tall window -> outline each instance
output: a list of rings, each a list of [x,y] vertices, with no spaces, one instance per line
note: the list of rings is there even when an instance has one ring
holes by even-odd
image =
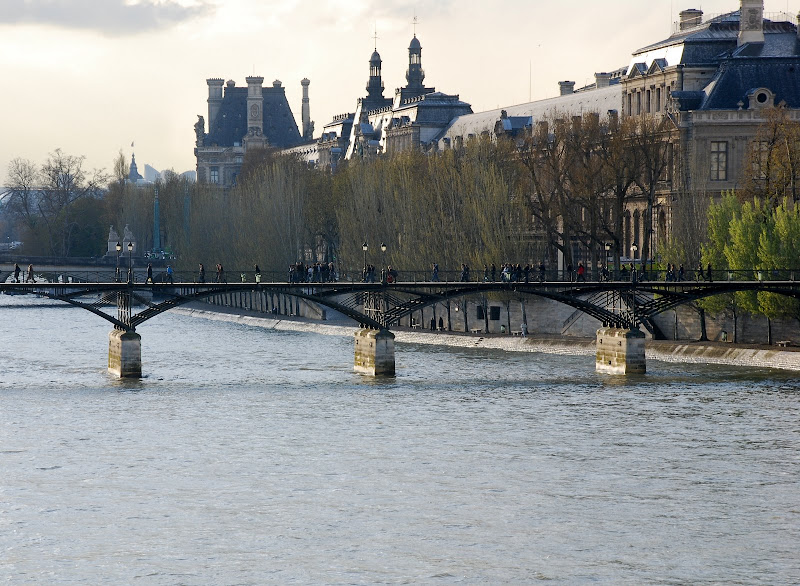
[[[765,141],[756,141],[753,145],[753,155],[752,159],[753,163],[753,173],[755,178],[760,179],[766,179],[768,167],[769,147],[769,143]]]
[[[646,98],[645,103],[646,113],[651,113],[651,92],[650,90],[646,90]]]
[[[711,141],[710,164],[710,180],[715,181],[727,181],[727,165],[728,143],[724,141]]]
[[[655,111],[660,113],[661,109],[661,88],[657,87],[655,91]]]
[[[211,167],[210,170],[210,183],[217,184],[219,183],[219,168],[217,167]]]

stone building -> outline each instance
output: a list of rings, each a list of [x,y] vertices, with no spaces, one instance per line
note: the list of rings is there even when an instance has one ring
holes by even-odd
[[[650,117],[666,122],[668,164],[653,202],[634,195],[624,217],[623,256],[640,257],[648,232],[653,247],[670,233],[675,206],[681,205],[682,194],[699,194],[712,198],[742,185],[747,154],[770,107],[783,105],[790,119],[800,121],[800,47],[797,20],[786,14],[763,15],[763,0],[740,0],[739,10],[708,18],[698,9],[684,10],[670,37],[634,51],[627,66],[595,75],[595,83],[576,90],[574,82],[561,81],[559,97],[455,117],[437,139],[439,149],[456,148],[468,139],[482,135],[493,137],[528,132],[541,120],[595,115],[607,120],[611,117]]]
[[[405,86],[396,89],[393,99],[384,96],[385,87],[381,75],[382,60],[376,49],[370,57],[366,97],[358,98],[354,112],[337,116],[325,126],[315,149],[291,149],[311,162],[315,162],[320,168],[335,170],[340,160],[356,157],[368,157],[415,148],[428,149],[437,144],[436,139],[444,130],[453,118],[472,111],[470,105],[460,100],[459,96],[444,94],[424,85],[425,73],[422,67],[422,46],[415,34],[408,47],[409,57]]]
[[[646,233],[650,230],[654,245],[669,233],[675,206],[682,205],[682,194],[691,193],[715,197],[725,191],[742,187],[748,154],[759,129],[766,120],[767,109],[780,105],[785,106],[790,119],[800,120],[800,44],[797,26],[786,13],[764,17],[762,0],[741,0],[740,10],[703,20],[703,11],[695,9],[682,10],[675,32],[666,39],[635,51],[621,85],[623,117],[650,116],[665,119],[669,133],[668,165],[651,209],[644,199],[634,200],[625,217],[625,250],[641,249]]]
[[[313,131],[308,100],[308,79],[301,82],[303,88],[302,119],[303,137],[300,133],[280,81],[274,81],[271,87],[263,87],[263,77],[246,77],[247,87],[237,87],[234,81],[225,82],[219,78],[208,79],[208,127],[206,132],[204,116],[199,116],[195,125],[197,170],[197,180],[227,188],[233,186],[242,164],[244,155],[248,149],[270,147],[282,149],[300,144],[305,137],[310,137]]]

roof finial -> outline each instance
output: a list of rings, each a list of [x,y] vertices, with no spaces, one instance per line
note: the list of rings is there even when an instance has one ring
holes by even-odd
[[[416,27],[419,22],[419,20],[416,14],[416,11],[414,11],[414,16],[412,22],[414,29],[414,36],[416,36]]]
[[[377,25],[375,22],[374,29],[374,33],[373,37],[374,43],[374,49],[376,52],[377,48],[377,37],[378,39],[377,32]]]

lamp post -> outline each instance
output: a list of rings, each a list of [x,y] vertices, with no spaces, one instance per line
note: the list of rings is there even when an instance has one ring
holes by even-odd
[[[362,249],[364,253],[364,257],[363,280],[365,283],[367,280],[367,257],[368,245],[366,241],[362,244]]]
[[[609,253],[611,248],[611,244],[605,241],[604,246],[605,254],[605,258],[606,270],[607,270],[610,263],[609,262]]]
[[[120,253],[122,249],[122,245],[118,240],[115,247],[117,256],[116,261],[115,282],[119,282],[120,278],[120,270],[119,263]]]
[[[387,249],[387,245],[383,242],[379,245],[382,252],[382,268],[381,272],[382,278],[382,282],[385,282],[387,276],[386,272],[387,270],[387,266],[385,260],[385,254]]]
[[[638,279],[637,271],[635,263],[636,258],[636,254],[638,250],[638,246],[634,243],[631,247],[633,261],[632,266],[632,282],[636,282]]]
[[[132,259],[132,255],[133,245],[130,240],[127,245],[127,249],[129,254],[129,263],[128,280],[129,284],[133,282]]]

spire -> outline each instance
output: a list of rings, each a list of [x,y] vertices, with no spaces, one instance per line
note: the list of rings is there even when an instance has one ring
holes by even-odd
[[[409,65],[406,74],[407,84],[407,88],[414,90],[420,90],[424,87],[423,84],[425,75],[421,65],[421,54],[422,50],[421,45],[415,34],[409,45]],[[415,23],[416,25],[416,16]]]
[[[376,48],[369,61],[369,80],[366,87],[367,93],[367,100],[372,103],[380,103],[384,99],[383,95],[384,87],[381,76],[381,72],[382,60]]]
[[[128,178],[129,182],[135,183],[144,178],[138,173],[138,169],[135,160],[135,154],[132,153],[132,160],[130,166]]]

